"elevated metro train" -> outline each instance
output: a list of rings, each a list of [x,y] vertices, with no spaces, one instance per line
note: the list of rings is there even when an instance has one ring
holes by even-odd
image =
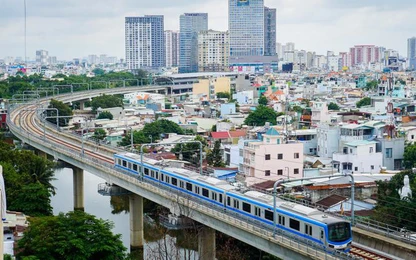
[[[326,215],[325,213],[318,210],[301,205],[280,200],[277,200],[275,213],[273,210],[273,196],[255,191],[241,191],[236,187],[222,180],[215,178],[206,176],[202,176],[198,173],[178,167],[161,167],[160,162],[152,159],[143,158],[143,177],[157,182],[168,187],[175,189],[197,198],[216,205],[228,211],[232,211],[269,225],[273,230],[274,220],[274,214],[277,214],[276,219],[277,228],[295,235],[299,238],[319,244],[326,250],[330,251],[335,250],[340,250],[347,252],[350,250],[352,241],[352,231],[350,223],[344,219]],[[114,155],[115,168],[122,169],[131,173],[139,175],[140,173],[141,160],[139,155],[131,153],[121,153]]]

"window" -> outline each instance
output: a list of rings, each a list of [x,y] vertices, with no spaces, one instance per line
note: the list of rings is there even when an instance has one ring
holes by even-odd
[[[305,224],[305,228],[304,233],[308,235],[312,236],[312,226],[311,226],[307,224]]]
[[[374,168],[374,165],[371,165],[371,170],[374,170],[375,166]]]
[[[137,172],[137,164],[133,164],[133,170]]]
[[[198,194],[200,193],[200,188],[197,186],[195,186],[195,193]]]
[[[270,176],[270,170],[265,170],[265,176]]]
[[[350,153],[352,154],[353,153],[353,149],[351,147],[350,149]]]
[[[295,229],[293,230],[298,230],[299,232],[300,228],[300,222],[294,219],[290,218],[289,223],[290,228]]]
[[[118,159],[118,165],[121,165],[122,163],[121,159]]]
[[[155,172],[155,178],[158,179],[158,177],[159,173],[157,172]]]
[[[192,191],[192,184],[188,182],[186,184],[186,188],[188,191]]]
[[[294,159],[299,159],[299,153],[294,153]]]
[[[414,135],[411,135],[411,139],[413,140],[414,139]]]
[[[217,193],[213,192],[211,192],[211,196],[212,200],[216,200],[215,201],[217,200]]]
[[[166,183],[169,183],[169,176],[166,176]]]
[[[354,170],[357,171],[358,171],[358,167],[354,167]]]
[[[369,153],[373,153],[373,149],[375,148],[371,147],[369,149]]]
[[[392,158],[392,148],[386,148],[386,158]]]
[[[164,174],[161,174],[161,180],[163,183],[164,179]]]
[[[282,158],[283,160],[283,154],[278,154],[277,157],[277,159],[281,160]]]
[[[272,221],[273,221],[273,212],[268,210],[265,210],[265,219]]]
[[[208,198],[209,197],[209,193],[208,189],[202,188],[202,195]]]
[[[184,188],[184,182],[182,181],[178,182],[180,183],[180,188]]]
[[[348,154],[348,148],[347,147],[343,147],[343,154]]]
[[[154,171],[152,170],[149,172],[151,173],[151,177],[154,178]]]
[[[222,194],[219,194],[219,201],[221,204],[223,200],[222,199]]]
[[[279,215],[278,218],[278,223],[281,225],[285,226],[285,217],[281,215]]]
[[[294,169],[294,174],[299,174],[299,169],[297,168]]]
[[[172,185],[178,186],[177,185],[177,179],[172,177],[171,180]]]
[[[281,169],[280,168],[277,172],[278,175],[283,175],[283,170]]]
[[[128,168],[131,169],[132,167],[132,165],[129,161],[128,163]]]
[[[324,237],[324,233],[322,229],[321,231],[321,239],[325,238]]]
[[[255,215],[257,216],[261,216],[261,212],[260,208],[259,208],[255,206],[254,208],[255,210]]]
[[[231,206],[230,197],[227,197],[227,205],[230,206]]]
[[[127,165],[127,163],[124,159],[122,162],[123,167],[126,167]]]
[[[234,198],[233,204],[234,202],[234,208],[239,209],[239,201],[235,199]]]
[[[148,168],[144,168],[144,173],[145,175],[149,175],[149,169]]]
[[[265,160],[270,160],[271,157],[270,154],[266,154],[265,156]]]
[[[245,202],[242,203],[243,211],[250,213],[251,213],[251,205]]]

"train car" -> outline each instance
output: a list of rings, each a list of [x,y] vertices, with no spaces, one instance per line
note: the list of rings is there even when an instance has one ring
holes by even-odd
[[[264,223],[273,228],[274,222],[274,218],[276,218],[276,228],[296,236],[306,241],[311,241],[321,245],[326,250],[341,250],[348,252],[351,246],[352,238],[352,232],[350,223],[340,218],[329,216],[324,213],[316,209],[278,199],[276,205],[276,211],[273,210],[273,196],[255,191],[240,191],[237,187],[233,186],[222,180],[207,176],[202,176],[198,173],[183,168],[177,165],[172,166],[156,160],[145,158],[143,162],[143,178],[157,182],[168,187],[185,193],[189,195],[213,204],[226,210],[234,212]],[[115,168],[119,168],[134,174],[140,175],[141,159],[139,155],[130,153],[114,154]]]

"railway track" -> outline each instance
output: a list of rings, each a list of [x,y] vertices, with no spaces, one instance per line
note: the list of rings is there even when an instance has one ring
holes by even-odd
[[[22,124],[20,127],[29,130],[29,129],[36,134],[39,138],[43,138],[43,131],[36,122],[35,116],[35,112],[27,112],[21,114],[23,120],[21,120]],[[52,134],[46,131],[46,138],[50,141],[67,147],[70,149],[80,153],[83,151],[79,144],[70,143],[70,142],[57,138]],[[88,155],[95,158],[112,164],[114,159],[104,155],[101,155],[95,151],[91,150],[87,148],[84,148],[84,154]]]
[[[376,253],[355,245],[354,244],[351,248],[350,253],[351,255],[367,260],[367,259],[376,260],[394,260],[391,258],[389,258]]]

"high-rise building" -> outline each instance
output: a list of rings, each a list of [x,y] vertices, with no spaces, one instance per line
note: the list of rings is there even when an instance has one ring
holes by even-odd
[[[179,45],[180,49],[179,54],[179,72],[182,73],[198,72],[198,32],[208,30],[208,13],[186,13],[180,16],[180,34],[179,39],[180,43]]]
[[[272,56],[276,55],[276,10],[277,9],[273,8],[264,7],[264,55],[267,56]]]
[[[164,31],[164,15],[146,15],[143,17],[125,17],[125,41],[126,61],[128,69],[135,70],[145,67],[152,68],[159,68],[165,66],[165,54]]]
[[[42,65],[47,65],[48,63],[48,51],[44,50],[37,50],[36,53],[36,63]]]
[[[88,63],[91,64],[97,64],[99,63],[99,59],[97,55],[88,55]]]
[[[381,57],[380,56],[379,47],[378,47],[374,45],[357,45],[351,48],[350,47],[351,61],[351,66],[360,65],[368,65],[369,63],[373,63],[380,62]]]
[[[407,57],[408,59],[408,68],[413,69],[413,70],[416,69],[416,37],[413,37],[408,39]]]
[[[263,56],[265,53],[265,15],[264,0],[229,0],[229,11],[228,15],[230,40],[230,57],[249,56]]]
[[[198,67],[200,72],[217,71],[224,71],[228,69],[229,43],[229,33],[219,31],[209,30],[207,31],[200,31],[198,35]]]
[[[291,42],[287,42],[289,43],[286,43],[285,47],[285,51],[294,51],[295,49],[295,43]]]
[[[179,33],[178,31],[166,30],[165,33],[165,48],[166,62],[166,66],[167,68],[176,67],[179,65]]]

